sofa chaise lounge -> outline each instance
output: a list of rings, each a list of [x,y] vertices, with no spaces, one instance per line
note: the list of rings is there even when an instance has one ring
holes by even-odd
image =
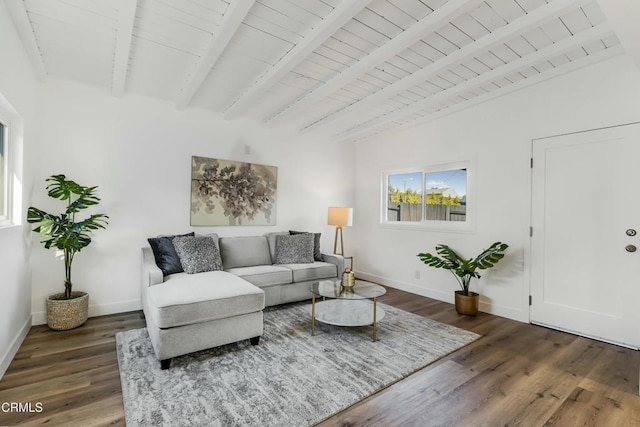
[[[212,238],[220,257],[221,269],[191,274],[184,272],[165,275],[158,266],[151,247],[142,247],[142,279],[141,300],[149,334],[156,356],[160,360],[162,369],[169,368],[172,358],[178,356],[247,339],[256,346],[263,333],[263,307],[311,299],[310,284],[318,280],[338,278],[344,268],[344,258],[339,255],[319,253],[319,241],[315,238],[315,257],[313,253],[314,234],[305,233],[293,235],[287,232],[277,232],[261,236],[219,237],[214,234],[206,235]],[[302,238],[311,243],[311,260],[307,252],[301,257],[306,262],[285,262],[289,260],[297,261],[298,246],[286,247],[293,241],[300,243]],[[306,242],[302,252],[308,251]]]

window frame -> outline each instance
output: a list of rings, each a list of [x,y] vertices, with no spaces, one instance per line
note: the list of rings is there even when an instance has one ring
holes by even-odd
[[[6,229],[21,226],[24,220],[22,203],[23,159],[24,120],[7,99],[0,92],[0,120],[5,126],[4,155],[5,168],[4,173],[5,204],[4,209],[0,218],[0,231]]]
[[[11,153],[10,132],[11,124],[10,120],[0,112],[0,132],[5,132],[2,139],[3,145],[2,160],[2,179],[0,183],[4,188],[3,191],[3,200],[0,200],[0,227],[4,227],[14,225],[12,219],[12,189],[10,177],[11,165],[10,157]]]
[[[435,231],[459,233],[476,233],[476,218],[475,163],[475,159],[472,159],[425,165],[427,166],[387,170],[381,171],[381,178],[380,219],[380,226],[384,228],[411,229],[426,231]],[[451,221],[429,220],[425,219],[425,210],[424,205],[426,202],[424,193],[425,187],[426,174],[439,171],[455,170],[456,169],[466,169],[467,173],[466,198],[466,221]],[[389,203],[388,202],[388,182],[389,176],[416,172],[422,173],[422,217],[421,221],[390,221],[387,219]]]

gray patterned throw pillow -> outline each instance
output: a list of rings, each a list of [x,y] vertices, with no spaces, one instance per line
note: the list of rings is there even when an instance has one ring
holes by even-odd
[[[320,247],[320,245],[321,233],[313,233],[314,237],[314,260],[317,261],[324,261]],[[302,234],[307,232],[289,230],[290,235]]]
[[[212,237],[208,236],[192,236],[188,237],[175,237],[173,240],[174,247],[179,257],[184,271],[188,274],[192,274],[209,271],[222,270],[222,264],[219,250]]]
[[[313,263],[314,261],[313,253],[314,243],[314,238],[313,234],[306,234],[286,235],[277,235],[276,237],[275,264]]]

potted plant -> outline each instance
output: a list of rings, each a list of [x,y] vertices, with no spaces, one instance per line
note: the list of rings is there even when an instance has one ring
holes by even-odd
[[[495,242],[489,248],[484,250],[475,258],[465,259],[448,246],[443,244],[436,245],[436,251],[439,256],[435,256],[429,253],[421,253],[417,255],[424,264],[436,268],[445,268],[452,272],[463,290],[455,291],[455,306],[458,313],[464,315],[476,315],[478,312],[479,293],[469,291],[470,282],[472,278],[481,278],[480,274],[475,270],[480,269],[487,269],[493,267],[498,261],[504,257],[504,252],[508,247],[507,243]]]
[[[74,256],[91,243],[90,233],[95,230],[106,227],[108,216],[103,214],[94,214],[82,220],[77,220],[76,214],[85,209],[98,204],[100,200],[95,194],[97,187],[84,187],[71,180],[66,179],[65,175],[59,174],[46,179],[50,184],[46,187],[49,196],[67,202],[66,210],[58,215],[50,214],[34,207],[28,207],[27,222],[40,224],[32,231],[39,233],[43,239],[42,243],[46,249],[54,248],[63,252],[65,271],[65,292],[51,295],[47,299],[47,322],[50,328],[56,330],[63,330],[72,329],[81,325],[88,319],[88,293],[72,291],[71,273]]]

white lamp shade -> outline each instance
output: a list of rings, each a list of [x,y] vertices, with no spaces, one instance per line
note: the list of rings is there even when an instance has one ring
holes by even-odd
[[[353,217],[353,208],[341,207],[328,207],[328,225],[341,226],[351,226]]]

